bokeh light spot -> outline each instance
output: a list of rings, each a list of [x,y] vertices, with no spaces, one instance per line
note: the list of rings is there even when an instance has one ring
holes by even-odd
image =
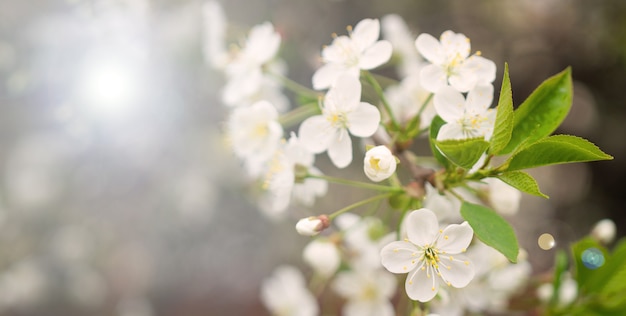
[[[603,266],[605,262],[605,258],[603,254],[599,249],[595,248],[589,248],[584,251],[581,255],[581,259],[584,265],[588,268],[594,270]]]
[[[556,244],[554,237],[551,234],[547,233],[543,233],[538,239],[538,244],[541,249],[545,250],[549,250],[553,248]]]

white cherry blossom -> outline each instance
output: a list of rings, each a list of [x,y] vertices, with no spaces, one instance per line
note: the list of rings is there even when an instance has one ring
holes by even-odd
[[[315,175],[322,175],[322,172],[313,165],[314,161],[315,155],[304,147],[296,134],[292,132],[291,136],[284,149],[286,155],[293,165],[293,168],[305,168],[308,173]],[[328,185],[327,181],[321,179],[311,178],[307,178],[303,180],[295,182],[292,191],[292,197],[301,203],[306,206],[312,206],[316,197],[324,196],[327,193]]]
[[[331,45],[325,47],[322,51],[322,57],[325,64],[315,72],[312,79],[314,89],[319,90],[328,88],[342,75],[346,74],[355,78],[359,77],[361,69],[367,70],[375,68],[385,63],[390,59],[392,52],[392,46],[388,41],[382,40],[378,40],[380,33],[380,22],[376,19],[364,19],[358,23],[349,35],[336,37]]]
[[[420,75],[425,88],[432,92],[436,92],[449,85],[458,91],[462,92],[466,92],[472,89],[477,85],[482,85],[491,84],[495,78],[496,66],[492,61],[482,57],[477,54],[470,56],[470,41],[466,36],[460,33],[455,33],[450,30],[443,32],[439,40],[428,34],[423,34],[419,35],[415,42],[416,47],[423,57],[432,64],[422,68]]]
[[[263,281],[261,288],[261,300],[266,307],[273,315],[288,316],[317,316],[319,312],[319,307],[315,298],[306,286],[305,280],[301,272],[296,268],[292,266],[281,266],[276,269],[271,277]]]
[[[343,243],[349,256],[347,258],[349,265],[354,268],[358,267],[372,270],[381,268],[380,250],[387,244],[395,240],[396,236],[395,232],[386,233],[386,228],[379,218],[369,216],[364,217],[351,213],[344,213],[339,216],[333,221],[343,233]]]
[[[322,108],[322,114],[310,117],[303,122],[298,130],[301,143],[309,150],[314,153],[320,153],[328,150],[328,155],[335,166],[342,169],[352,163],[352,143],[349,133],[358,137],[368,137],[374,134],[380,122],[380,111],[374,106],[365,102],[360,102],[361,94],[361,85],[358,78],[346,75],[342,75],[335,83],[326,94]]]
[[[312,216],[300,219],[296,225],[296,229],[299,234],[305,236],[314,236],[318,234],[329,226],[329,219],[325,214],[320,216]]]
[[[393,55],[399,59],[399,63],[396,68],[401,77],[406,77],[412,74],[418,74],[424,63],[415,46],[415,36],[409,29],[406,23],[400,15],[396,14],[388,14],[381,18],[381,23],[383,38],[389,41],[393,48]]]
[[[491,137],[495,121],[496,111],[489,108],[493,99],[493,85],[483,85],[476,87],[469,92],[466,98],[459,92],[449,87],[445,87],[438,93],[434,97],[434,106],[437,113],[447,124],[442,126],[437,136],[437,140],[454,139],[463,139],[477,137],[484,137],[486,141]]]
[[[395,173],[397,163],[396,158],[386,146],[382,145],[371,148],[367,151],[364,160],[364,172],[369,179],[375,182],[379,182],[388,178]]]
[[[474,276],[474,267],[467,257],[459,254],[465,252],[473,237],[473,231],[467,222],[450,225],[443,229],[439,229],[438,219],[432,211],[423,208],[412,212],[406,217],[407,237],[404,241],[395,241],[385,246],[381,251],[382,265],[392,273],[408,273],[405,284],[405,288],[409,298],[423,302],[430,301],[437,293],[441,284],[459,288],[467,286]]]
[[[420,114],[420,128],[425,128],[429,126],[436,114],[433,104],[432,98],[428,100],[431,93],[423,88],[419,75],[414,73],[404,78],[399,85],[395,85],[388,87],[385,91],[385,95],[391,107],[393,114],[398,122],[405,125],[418,114],[422,105],[428,101]]]
[[[248,107],[243,107],[234,109],[231,114],[227,123],[228,133],[234,153],[240,158],[243,159],[245,164],[252,176],[257,176],[261,169],[258,166],[270,160],[278,148],[283,134],[282,126],[277,122],[278,114],[274,106],[270,103],[266,101],[260,101]]]
[[[332,284],[332,289],[347,300],[342,310],[342,316],[391,316],[395,315],[394,308],[390,301],[395,292],[396,286],[396,277],[381,269],[372,270],[366,269],[357,269],[353,270],[340,272],[335,278]]]
[[[327,239],[322,239],[318,238],[311,241],[303,250],[303,258],[306,263],[313,268],[315,272],[325,278],[331,277],[337,270],[341,262],[341,254],[335,243]]]

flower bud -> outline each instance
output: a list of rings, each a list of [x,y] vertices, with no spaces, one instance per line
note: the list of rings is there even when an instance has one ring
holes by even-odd
[[[367,152],[364,159],[364,171],[367,177],[374,182],[379,182],[388,178],[395,172],[397,163],[395,157],[387,147],[381,145],[370,149]]]
[[[616,226],[614,222],[610,219],[604,219],[597,222],[594,226],[591,232],[591,236],[595,239],[602,243],[607,244],[611,242],[615,238],[616,230]]]
[[[318,234],[325,229],[329,227],[330,223],[329,222],[328,216],[324,215],[318,216],[313,216],[301,219],[297,222],[296,227],[297,232],[301,235],[306,236],[314,236]]]

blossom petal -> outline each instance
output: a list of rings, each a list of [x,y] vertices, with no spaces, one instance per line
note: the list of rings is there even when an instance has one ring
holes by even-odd
[[[357,108],[353,111],[347,114],[347,118],[349,126],[350,133],[358,137],[368,137],[374,134],[379,126],[380,120],[380,113],[378,109],[374,106],[368,103],[364,102],[360,102]]]
[[[364,19],[357,24],[353,30],[350,37],[358,47],[360,51],[362,51],[369,47],[379,38],[380,32],[380,24],[378,19]]]
[[[409,298],[422,302],[426,302],[432,300],[438,292],[439,284],[438,276],[430,269],[422,270],[418,268],[408,274],[405,284],[405,289]]]
[[[469,55],[471,49],[469,40],[464,34],[460,33],[455,33],[449,30],[442,33],[440,37],[441,45],[443,46],[447,56],[459,56],[463,58],[461,59],[466,59]]]
[[[448,79],[450,85],[455,89],[460,92],[466,92],[472,89],[476,85],[477,81],[477,77],[473,73],[469,72],[460,72],[451,75]]]
[[[342,74],[347,70],[340,64],[332,63],[328,63],[319,68],[314,74],[312,78],[312,82],[314,90],[320,90],[325,89],[331,86],[341,74]]]
[[[264,23],[253,27],[249,34],[245,49],[245,53],[251,60],[255,60],[260,65],[272,59],[276,54],[280,46],[281,40],[280,34],[274,31],[273,25],[269,22]]]
[[[444,70],[441,66],[435,65],[425,65],[420,71],[420,81],[423,87],[427,90],[431,92],[437,92],[443,88],[447,86],[447,76]]]
[[[442,140],[459,139],[464,139],[468,138],[466,134],[466,130],[464,130],[460,124],[454,123],[449,123],[442,126],[439,131],[436,139],[440,141]]]
[[[418,36],[415,42],[415,45],[420,54],[427,60],[434,64],[439,65],[443,64],[445,61],[445,53],[441,44],[436,38],[429,34],[423,33]]]
[[[452,286],[459,288],[465,287],[473,278],[475,274],[474,265],[464,256],[458,255],[456,256],[440,256],[441,259],[440,264],[440,269],[441,277]]]
[[[445,251],[446,254],[457,254],[463,252],[469,245],[473,237],[473,229],[469,225],[467,221],[466,221],[461,224],[452,224],[445,228],[440,236],[437,241],[437,248],[442,251]]]
[[[476,78],[476,82],[479,84],[486,84],[491,83],[495,80],[496,72],[496,66],[494,62],[490,60],[480,56],[473,55],[466,60],[463,64],[460,70],[462,72],[471,72]]]
[[[391,43],[384,40],[382,40],[377,42],[372,46],[366,49],[360,57],[359,60],[359,68],[364,69],[372,69],[377,67],[387,62],[391,58],[393,49]]]
[[[445,87],[435,94],[434,99],[434,106],[437,113],[443,120],[449,123],[458,121],[460,119],[464,118],[465,114],[465,99],[461,93],[450,87]]]
[[[354,110],[358,107],[361,97],[361,90],[362,88],[359,79],[347,74],[342,74],[334,83],[327,93],[324,100],[324,107],[333,112],[337,111],[346,112]]]
[[[321,54],[324,61],[328,63],[337,63],[341,64],[346,62],[347,57],[352,54],[346,54],[347,49],[350,53],[353,49],[350,48],[354,46],[351,39],[347,36],[339,36],[334,39],[331,45],[324,47]]]
[[[393,273],[407,273],[416,267],[416,263],[414,263],[419,256],[421,251],[414,245],[410,242],[406,241],[394,241],[383,247],[380,253],[382,265],[389,271]]]
[[[299,129],[300,144],[313,153],[320,153],[324,151],[329,147],[333,137],[336,135],[336,130],[324,116],[320,115],[316,115],[305,120],[301,125]]]
[[[493,85],[488,84],[486,85],[478,85],[473,89],[469,91],[466,102],[466,111],[473,115],[485,113],[490,106],[493,100]]]
[[[421,246],[432,245],[435,241],[439,230],[439,226],[437,218],[433,212],[425,208],[413,211],[406,218],[407,231],[408,239],[416,245]]]
[[[339,129],[335,135],[331,140],[330,144],[328,148],[328,154],[330,158],[334,165],[338,168],[343,168],[349,165],[353,159],[352,154],[352,143],[349,135],[345,129]]]

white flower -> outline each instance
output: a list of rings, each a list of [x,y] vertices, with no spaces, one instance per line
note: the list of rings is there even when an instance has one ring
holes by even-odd
[[[392,47],[389,42],[382,40],[378,41],[380,30],[380,22],[376,19],[364,19],[358,23],[349,36],[340,36],[335,38],[330,46],[325,47],[322,51],[322,58],[326,64],[317,70],[313,76],[313,87],[317,90],[325,89],[331,86],[341,75],[346,74],[358,79],[360,69],[370,70],[377,67],[385,63],[390,59],[392,52]]]
[[[295,182],[294,181],[295,176],[293,164],[287,157],[282,149],[276,151],[272,159],[268,161],[267,169],[262,187],[264,191],[259,201],[259,205],[264,214],[274,219],[279,219],[283,217],[288,206],[291,200],[292,193]]]
[[[447,226],[444,230],[439,229],[437,218],[432,211],[423,208],[410,213],[405,220],[408,238],[403,241],[396,241],[389,244],[381,250],[382,265],[392,273],[408,273],[405,284],[406,292],[411,299],[423,302],[430,301],[437,293],[441,283],[458,288],[465,287],[474,276],[474,268],[470,261],[460,253],[465,252],[473,237],[473,230],[466,221],[459,225],[454,224]]]
[[[395,292],[396,286],[396,280],[394,276],[381,269],[371,270],[356,269],[351,271],[341,272],[337,275],[332,285],[333,290],[348,300],[343,307],[342,312],[342,316],[391,316],[395,315],[393,306],[390,301]]]
[[[428,34],[423,34],[419,35],[415,42],[416,47],[425,59],[432,63],[432,65],[428,65],[423,68],[420,73],[424,87],[431,92],[437,92],[448,84],[458,91],[462,92],[466,92],[472,89],[477,85],[482,85],[491,84],[495,78],[496,67],[493,62],[477,55],[469,56],[470,52],[470,40],[462,34],[450,31],[446,31],[440,36],[440,41]]]
[[[602,219],[596,223],[592,229],[591,236],[602,243],[607,244],[611,243],[615,237],[616,231],[616,226],[614,222],[610,219]]]
[[[381,22],[383,37],[391,43],[393,49],[394,59],[396,56],[400,59],[397,69],[401,76],[402,77],[406,77],[414,73],[419,74],[419,71],[424,63],[415,46],[415,37],[409,29],[402,17],[396,14],[387,14],[381,20]]]
[[[312,267],[314,271],[325,278],[332,276],[337,270],[341,262],[340,252],[335,243],[328,240],[318,239],[314,239],[303,250],[303,260]]]
[[[420,77],[416,74],[412,74],[403,79],[400,84],[388,87],[385,91],[385,95],[391,107],[394,117],[402,124],[406,124],[418,114],[422,105],[427,101],[431,93],[423,88],[420,82]],[[428,127],[431,123],[436,113],[431,99],[425,106],[420,115],[420,129]]]
[[[327,93],[325,97],[321,115],[317,115],[304,120],[299,129],[300,141],[306,148],[315,153],[320,153],[327,150],[331,161],[339,168],[344,168],[352,162],[352,143],[348,131],[352,134],[359,137],[368,137],[374,134],[380,122],[380,111],[374,106],[365,102],[360,102],[361,94],[361,85],[358,79],[344,74],[335,83]]]
[[[313,166],[315,155],[304,147],[296,135],[292,132],[291,136],[284,149],[286,155],[292,163],[294,168],[305,168],[308,173],[315,175],[323,175],[320,170]],[[292,197],[306,206],[312,206],[316,197],[322,196],[327,193],[328,184],[325,180],[313,178],[307,178],[301,181],[298,181],[294,184],[292,192]]]
[[[321,215],[316,217],[312,216],[305,218],[299,220],[296,225],[296,229],[299,234],[305,236],[314,236],[318,234],[329,226],[329,218],[325,215]]]
[[[350,266],[354,268],[359,267],[365,269],[377,269],[381,268],[380,250],[387,244],[395,239],[395,232],[387,233],[386,227],[379,218],[373,217],[361,217],[358,215],[350,213],[344,213],[337,217],[334,222],[343,234],[343,243],[346,248],[348,256],[347,258]]]
[[[266,101],[260,101],[250,106],[234,109],[227,123],[228,131],[234,152],[239,158],[244,159],[247,165],[253,165],[262,164],[272,157],[278,147],[283,134],[282,126],[277,122],[278,114],[274,106]]]
[[[566,306],[570,304],[575,300],[578,295],[578,287],[577,282],[573,279],[569,273],[564,273],[561,277],[561,284],[558,293],[558,306]],[[548,302],[552,297],[554,293],[554,286],[550,283],[546,283],[541,285],[537,288],[537,295],[540,300],[544,302]]]
[[[252,28],[244,46],[226,66],[225,71],[228,80],[222,92],[222,101],[226,104],[232,106],[247,105],[246,101],[255,100],[259,100],[258,96],[262,94],[269,95],[277,93],[271,89],[278,89],[268,83],[263,71],[263,67],[276,68],[272,71],[279,73],[283,73],[285,67],[281,64],[271,64],[278,51],[281,41],[281,37],[274,29],[273,25],[269,21]],[[269,91],[263,92],[264,89],[269,89]]]
[[[517,213],[520,203],[522,195],[520,191],[513,187],[496,178],[487,178],[482,180],[488,184],[487,193],[487,198],[489,203],[498,213],[506,215],[513,215]]]
[[[396,158],[386,146],[381,145],[372,148],[366,152],[364,160],[364,172],[369,179],[375,182],[379,182],[388,178],[396,171]]]
[[[449,87],[444,88],[434,96],[434,104],[437,114],[448,123],[441,127],[437,136],[437,140],[452,139],[463,139],[477,137],[484,137],[486,141],[492,136],[495,119],[496,111],[489,108],[493,99],[493,85],[486,85],[484,86],[478,86],[469,92],[466,100],[461,93]]]
[[[290,316],[316,316],[319,312],[319,307],[315,298],[306,287],[305,280],[300,271],[294,267],[290,266],[281,266],[276,269],[271,277],[263,281],[261,288],[261,300],[263,303],[273,315]]]

